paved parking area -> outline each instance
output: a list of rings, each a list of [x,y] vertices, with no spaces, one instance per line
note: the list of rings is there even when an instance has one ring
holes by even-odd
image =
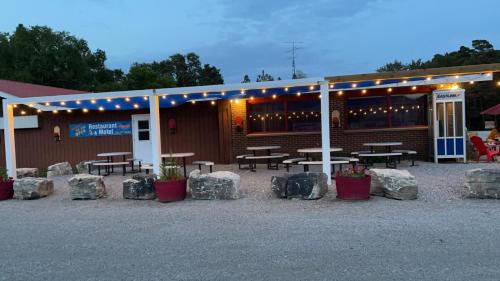
[[[500,201],[463,199],[463,171],[486,164],[447,164],[438,166],[422,162],[419,167],[407,167],[417,178],[421,189],[420,199],[413,201],[399,201],[376,197],[364,202],[345,202],[336,200],[332,191],[325,198],[315,201],[281,200],[273,198],[269,190],[270,175],[277,171],[268,171],[261,167],[257,173],[241,171],[243,199],[232,201],[187,201],[164,204],[154,201],[134,201],[121,199],[121,176],[110,176],[105,179],[109,194],[107,198],[94,201],[70,201],[64,177],[56,179],[56,193],[50,197],[32,201],[0,201],[0,280],[499,280],[500,240]],[[217,166],[219,170],[236,170],[236,166]]]

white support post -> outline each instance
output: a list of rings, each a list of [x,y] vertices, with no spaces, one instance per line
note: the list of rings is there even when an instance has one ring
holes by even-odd
[[[153,173],[160,176],[161,152],[161,143],[160,120],[159,96],[153,94],[149,96],[150,118],[150,133],[152,148],[151,146],[152,151]]]
[[[320,83],[321,105],[321,128],[322,150],[322,165],[323,171],[327,176],[328,185],[332,185],[331,178],[330,151],[330,123],[329,100],[329,85],[328,81],[323,81]]]
[[[14,109],[13,105],[8,103],[9,100],[3,99],[3,118],[4,132],[5,152],[5,156],[6,168],[8,171],[8,175],[14,179],[17,179],[16,164],[15,137],[14,134]]]

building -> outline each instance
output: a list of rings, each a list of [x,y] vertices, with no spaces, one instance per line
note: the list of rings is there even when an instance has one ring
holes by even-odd
[[[2,123],[6,128],[2,141],[8,150],[0,149],[1,164],[9,167],[37,167],[42,169],[57,162],[68,161],[74,164],[84,160],[96,159],[96,153],[111,151],[133,151],[134,158],[159,165],[158,153],[193,151],[196,155],[191,160],[210,160],[220,163],[234,163],[236,155],[246,154],[246,146],[278,144],[284,151],[295,155],[298,148],[319,147],[324,143],[343,148],[345,152],[363,149],[361,144],[371,141],[402,141],[404,149],[416,150],[421,159],[427,160],[431,157],[432,145],[429,129],[432,124],[429,112],[432,108],[430,97],[434,90],[456,88],[472,83],[488,83],[498,91],[500,64],[489,64],[410,71],[339,76],[256,83],[96,93],[92,93],[0,80],[0,95],[3,99],[3,112],[7,113]]]

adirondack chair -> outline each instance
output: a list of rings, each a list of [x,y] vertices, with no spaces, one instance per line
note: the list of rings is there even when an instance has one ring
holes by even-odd
[[[477,152],[477,159],[475,160],[479,161],[480,157],[484,155],[486,155],[487,159],[487,162],[494,161],[496,156],[500,155],[500,151],[490,151],[481,138],[477,136],[472,136],[470,139],[475,148]]]

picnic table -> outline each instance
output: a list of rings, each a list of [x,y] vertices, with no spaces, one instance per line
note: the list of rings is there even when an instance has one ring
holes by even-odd
[[[397,146],[401,146],[402,144],[402,142],[373,142],[369,143],[364,143],[363,146],[367,146],[370,147],[370,153],[374,153],[375,151],[375,147],[385,147],[387,152],[389,153],[392,152],[392,147]]]
[[[130,152],[107,152],[105,153],[99,153],[98,152],[97,157],[106,157],[106,161],[107,165],[103,164],[101,165],[105,167],[105,171],[109,174],[111,169],[111,172],[114,172],[114,165],[111,164],[114,163],[113,158],[114,157],[122,156],[123,157],[123,161],[115,164],[120,165],[124,165],[121,163],[127,162],[126,159],[127,156],[133,154]],[[98,166],[102,164],[96,164]]]
[[[298,149],[297,152],[300,153],[304,153],[305,155],[306,161],[309,161],[309,154],[318,153],[322,153],[322,148],[320,147],[316,147],[318,148],[306,148]],[[332,147],[331,149],[330,147],[330,152],[340,152],[344,150],[341,148],[336,148]]]
[[[254,155],[256,155],[258,151],[266,151],[267,155],[271,155],[271,151],[281,149],[281,146],[252,146],[254,147],[249,147],[245,148],[249,151],[252,151]]]
[[[272,153],[273,150],[277,150],[281,149],[281,146],[273,145],[268,146],[259,146],[247,147],[246,149],[254,154],[252,155],[245,155],[243,156],[245,160],[248,160],[248,167],[252,172],[256,172],[256,164],[257,160],[265,160],[267,163],[267,168],[270,169],[275,169],[275,170],[279,169],[279,163],[277,162],[273,165],[272,161],[280,159],[289,156],[289,154],[283,153]],[[260,151],[264,151],[266,155],[256,155]]]
[[[182,158],[184,175],[185,179],[187,177],[186,164],[186,158],[188,157],[192,157],[196,154],[192,152],[184,152],[182,153],[175,153],[161,154],[161,156],[163,163],[165,163],[165,159],[168,158]]]

